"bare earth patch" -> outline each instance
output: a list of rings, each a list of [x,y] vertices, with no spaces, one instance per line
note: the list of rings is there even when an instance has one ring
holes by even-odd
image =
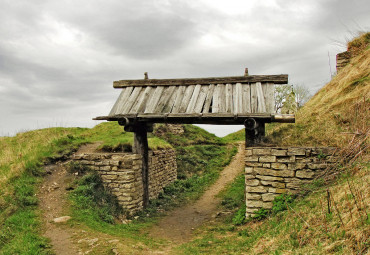
[[[50,239],[55,253],[59,255],[69,254],[87,254],[96,252],[104,254],[170,254],[174,246],[191,240],[193,231],[202,225],[212,220],[220,201],[216,196],[226,185],[233,181],[238,174],[244,169],[244,145],[240,142],[238,152],[234,157],[230,164],[221,172],[219,178],[203,195],[200,199],[188,205],[176,209],[172,211],[150,230],[150,236],[154,238],[160,238],[173,241],[173,245],[166,245],[159,250],[152,250],[144,245],[139,247],[137,243],[119,238],[114,239],[112,236],[101,233],[92,233],[88,230],[78,229],[65,223],[68,219],[69,205],[67,199],[67,193],[66,189],[71,181],[74,177],[68,172],[63,164],[58,164],[47,166],[46,169],[49,173],[46,177],[39,191],[38,196],[40,200],[40,205],[43,215],[44,235]],[[99,145],[98,143],[82,146],[76,154],[94,152]]]
[[[43,216],[44,236],[50,239],[55,253],[59,255],[68,255],[79,254],[76,246],[72,241],[72,236],[76,232],[64,223],[69,219],[63,216],[68,216],[68,212],[69,206],[67,202],[67,193],[66,189],[68,185],[73,177],[71,174],[67,173],[65,166],[59,163],[54,165],[50,165],[45,167],[48,174],[44,179],[44,183],[42,184],[38,193],[38,197],[40,201],[40,206]],[[99,143],[83,145],[77,153],[82,153],[93,152],[98,147]]]

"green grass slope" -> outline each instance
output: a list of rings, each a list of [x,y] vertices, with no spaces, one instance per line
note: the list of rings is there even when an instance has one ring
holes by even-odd
[[[133,140],[132,134],[124,132],[122,127],[115,123],[103,123],[92,129],[80,128],[50,128],[20,133],[13,137],[1,137],[0,142],[0,246],[1,254],[49,254],[49,248],[48,241],[44,238],[40,236],[40,212],[37,207],[38,201],[36,195],[38,184],[41,183],[44,175],[43,165],[64,159],[82,144],[91,142],[102,141],[102,148],[128,148]],[[172,147],[169,143],[153,136],[149,138],[149,146],[153,149]]]
[[[308,196],[297,199],[290,204],[286,203],[280,204],[276,201],[276,206],[282,206],[286,210],[267,215],[267,219],[260,221],[253,220],[241,226],[237,226],[229,221],[216,225],[205,227],[195,240],[178,248],[178,254],[368,254],[370,245],[369,241],[370,231],[369,209],[370,199],[369,189],[370,177],[370,163],[368,150],[369,144],[368,138],[370,130],[369,120],[370,98],[369,74],[370,70],[370,52],[369,47],[370,33],[367,33],[350,42],[348,47],[356,55],[346,67],[338,73],[336,77],[318,92],[296,115],[296,124],[282,124],[270,125],[267,131],[271,142],[279,145],[326,146],[338,146],[343,157],[336,167],[336,179],[328,182],[323,179],[315,181],[310,187],[311,192]],[[243,190],[244,184],[241,180],[236,180],[226,192],[224,198],[225,206],[239,206],[236,199],[237,195],[233,190]],[[245,139],[242,130],[225,137],[230,141]]]
[[[83,128],[51,128],[20,133],[13,137],[1,137],[0,144],[0,254],[47,254],[51,253],[48,240],[41,236],[41,223],[36,192],[45,175],[43,165],[65,159],[81,145],[86,143],[101,142],[100,149],[110,151],[130,151],[133,140],[133,134],[125,132],[121,126],[114,122],[100,124],[91,129]],[[105,192],[97,175],[89,172],[75,184],[77,188],[70,194],[74,220],[71,224],[79,224],[103,233],[111,234],[115,236],[141,240],[149,245],[152,241],[141,235],[140,230],[151,224],[159,212],[200,196],[204,189],[217,178],[219,172],[230,160],[237,150],[228,146],[219,138],[197,127],[190,125],[185,125],[185,133],[181,135],[167,135],[161,138],[152,134],[148,135],[149,149],[173,148],[177,150],[178,173],[179,180],[167,188],[160,198],[151,202],[151,206],[143,215],[150,215],[155,217],[144,217],[129,226],[116,223],[117,210],[112,207],[114,200]]]

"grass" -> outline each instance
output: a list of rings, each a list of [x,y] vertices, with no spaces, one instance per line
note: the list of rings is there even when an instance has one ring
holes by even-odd
[[[184,244],[177,248],[178,254],[366,254],[369,249],[370,224],[369,217],[369,205],[370,199],[368,187],[369,179],[369,157],[368,150],[370,96],[369,77],[369,32],[354,43],[361,49],[346,67],[329,83],[316,94],[296,115],[296,124],[287,124],[271,125],[267,130],[270,140],[278,145],[327,146],[339,146],[342,159],[335,167],[337,178],[333,181],[318,180],[309,187],[311,192],[308,196],[299,198],[290,204],[283,201],[276,201],[280,212],[266,214],[267,218],[259,221],[253,220],[243,225],[235,227],[235,223],[243,222],[240,216],[243,206],[237,203],[237,193],[238,187],[242,190],[243,183],[236,180],[223,195],[225,207],[234,207],[234,215],[225,221],[214,225],[205,227],[192,242]],[[235,141],[244,139],[242,130],[225,138],[229,141]]]
[[[122,237],[139,241],[149,247],[155,247],[161,244],[143,234],[165,211],[193,200],[199,198],[206,188],[214,182],[218,177],[220,172],[230,161],[232,157],[237,151],[236,147],[227,145],[219,138],[197,127],[186,125],[184,134],[180,135],[167,135],[163,138],[169,142],[176,141],[174,147],[177,151],[178,176],[178,180],[166,187],[157,199],[150,201],[149,207],[145,210],[137,214],[129,224],[118,224],[112,220],[116,216],[105,207],[113,203],[97,203],[97,201],[104,201],[109,199],[100,197],[105,193],[98,189],[94,189],[99,182],[96,176],[92,177],[88,174],[79,181],[79,185],[71,194],[73,217],[72,224],[80,223],[87,226],[93,230],[108,234],[117,237]]]
[[[369,219],[368,215],[369,203],[368,189],[369,177],[369,163],[365,164],[359,162],[355,164],[331,186],[321,186],[308,196],[297,200],[288,206],[286,210],[269,215],[267,219],[260,221],[253,221],[238,227],[232,227],[233,223],[228,221],[204,228],[192,242],[182,245],[176,251],[181,254],[291,254],[365,254],[369,244]],[[331,213],[327,211],[327,187],[330,191],[332,204]],[[224,197],[231,196],[226,193]]]
[[[238,254],[243,253],[260,254],[365,254],[369,248],[369,195],[368,191],[369,175],[368,137],[370,124],[369,111],[370,107],[369,70],[370,61],[369,40],[369,32],[352,42],[347,46],[357,53],[348,65],[310,100],[296,115],[296,124],[268,125],[267,132],[272,142],[281,145],[328,145],[342,147],[343,159],[340,163],[342,175],[329,185],[318,181],[314,191],[309,195],[287,206],[287,210],[267,215],[267,219],[260,221],[254,220],[243,225],[243,177],[238,177],[221,196],[224,209],[233,211],[234,215],[224,221],[205,227],[194,240],[175,249],[180,254]],[[41,236],[40,212],[35,194],[44,174],[42,165],[64,159],[82,144],[97,141],[102,141],[101,149],[116,151],[129,150],[133,140],[132,134],[123,132],[122,127],[113,122],[97,125],[94,129],[71,128],[52,128],[21,133],[14,137],[0,137],[0,254],[51,254],[48,241]],[[146,236],[145,229],[153,223],[162,211],[200,196],[206,187],[216,180],[219,172],[229,161],[235,150],[227,147],[227,143],[244,140],[244,130],[221,139],[193,125],[185,125],[185,134],[181,135],[165,134],[160,137],[149,136],[149,145],[152,149],[172,147],[176,149],[179,168],[179,180],[165,189],[158,200],[154,200],[149,208],[129,224],[117,224],[116,216],[120,213],[111,207],[115,200],[105,193],[97,177],[89,174],[79,180],[79,184],[71,196],[74,219],[69,223],[78,228],[84,229],[95,234],[104,233],[118,238],[124,243],[138,247],[154,248],[165,245]],[[108,254],[113,251],[107,248],[103,253]],[[326,203],[330,200],[330,212]],[[166,128],[160,125],[160,129]]]
[[[370,33],[367,33],[362,36],[355,39],[353,44],[358,45],[357,48],[361,48],[347,66],[342,69],[339,73],[296,113],[296,124],[281,124],[272,129],[267,132],[273,142],[282,145],[295,145],[332,146],[343,147],[351,141],[352,135],[360,132],[365,134],[369,132],[370,122],[369,114],[370,102],[370,84],[369,80],[370,52],[369,48],[360,45],[369,45],[369,39]],[[349,48],[353,47],[350,42]]]
[[[0,183],[2,192],[0,196],[0,251],[5,254],[14,254],[13,251],[24,255],[28,250],[32,254],[46,254],[50,253],[48,241],[41,237],[40,212],[38,208],[38,201],[35,195],[44,175],[43,165],[66,159],[82,144],[100,141],[102,150],[119,151],[129,150],[133,140],[133,134],[124,132],[118,124],[112,122],[98,125],[94,129],[76,128],[54,128],[38,130],[18,134],[14,137],[2,137],[0,141],[2,149],[0,153]],[[197,127],[190,125],[185,125],[185,135],[165,137],[168,141],[149,134],[149,145],[150,149],[172,148],[171,141],[178,152],[178,168],[180,180],[166,188],[159,199],[152,201],[151,206],[145,213],[155,216],[154,218],[141,217],[130,224],[116,224],[117,217],[120,213],[114,205],[114,201],[103,188],[97,176],[89,173],[79,181],[77,187],[71,195],[73,218],[71,225],[82,224],[95,231],[140,241],[149,246],[155,245],[151,239],[138,232],[154,222],[159,213],[156,206],[169,208],[200,196],[204,189],[218,177],[218,173],[229,161],[236,152],[236,148],[231,149],[219,138]],[[15,227],[16,221],[20,225]]]
[[[0,248],[2,254],[46,254],[50,253],[48,241],[41,237],[40,212],[37,205],[39,200],[35,195],[45,173],[43,167],[44,165],[68,158],[80,145],[91,142],[100,141],[107,147],[113,144],[119,144],[124,145],[132,142],[133,138],[132,134],[124,132],[122,127],[115,123],[103,123],[92,129],[80,128],[51,128],[32,131],[17,134],[15,137],[1,137],[0,142],[1,147],[0,154]],[[165,148],[172,147],[168,143],[156,137],[149,137],[149,148],[154,149]]]

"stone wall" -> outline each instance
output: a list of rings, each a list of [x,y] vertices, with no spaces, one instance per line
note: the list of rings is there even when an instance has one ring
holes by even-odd
[[[340,53],[336,55],[336,67],[338,73],[342,68],[343,68],[350,62],[351,56],[352,55],[350,51],[346,51],[341,53]]]
[[[272,208],[272,202],[275,197],[283,193],[298,193],[302,188],[302,186],[309,183],[325,171],[328,165],[337,161],[337,157],[333,156],[336,148],[311,148],[293,147],[289,148],[275,147],[251,147],[246,149],[245,167],[246,201],[246,217],[251,216],[256,211],[262,208],[268,209]]]
[[[173,182],[177,179],[177,171],[176,154],[175,150],[169,149],[165,150],[158,150],[149,152],[149,198],[153,199],[157,198],[160,192],[162,192],[164,187]]]
[[[163,124],[156,124],[155,128],[154,129],[154,133],[158,136],[162,136],[165,134],[169,133],[179,135],[183,134],[185,132],[184,127],[184,125],[180,124],[170,124],[167,123]]]
[[[143,208],[143,187],[141,171],[142,171],[142,160],[141,155],[129,153],[89,153],[89,154],[74,155],[74,161],[87,166],[98,172],[102,179],[104,185],[110,192],[116,196],[120,204],[127,214],[133,214]],[[177,168],[175,150],[172,149],[149,151],[149,195],[150,199],[157,198],[159,193],[169,184],[175,181],[177,177]]]

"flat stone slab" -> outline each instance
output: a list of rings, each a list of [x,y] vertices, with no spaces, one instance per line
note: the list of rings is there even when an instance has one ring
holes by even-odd
[[[55,218],[52,220],[56,223],[64,223],[71,219],[73,217],[69,216],[64,216],[56,218]]]

